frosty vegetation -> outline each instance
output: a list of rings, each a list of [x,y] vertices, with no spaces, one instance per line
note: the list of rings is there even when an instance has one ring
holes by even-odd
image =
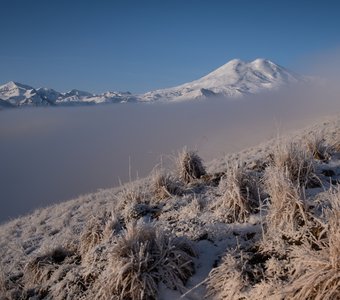
[[[340,117],[299,132],[293,136],[273,140],[258,147],[211,162],[207,167],[196,152],[185,149],[176,156],[172,169],[157,167],[150,176],[115,189],[103,190],[42,210],[2,225],[0,229],[0,299],[137,299],[224,299],[340,299]]]

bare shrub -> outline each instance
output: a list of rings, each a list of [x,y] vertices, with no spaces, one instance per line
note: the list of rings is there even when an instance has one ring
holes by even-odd
[[[213,208],[220,217],[230,222],[245,222],[250,214],[254,210],[257,205],[257,186],[256,182],[247,174],[245,169],[238,163],[236,163],[229,167],[226,173],[221,179],[219,187],[222,194],[220,199],[214,203]]]
[[[98,295],[99,299],[158,299],[158,283],[162,282],[170,288],[175,289],[182,290],[184,284],[194,271],[193,254],[195,253],[189,240],[175,238],[155,227],[155,225],[139,222],[128,224],[126,231],[117,239],[117,243],[113,248],[108,266],[99,281],[98,286],[100,290]]]
[[[183,149],[178,155],[177,159],[176,160],[177,169],[179,176],[180,179],[185,183],[189,183],[196,179],[198,179],[205,175],[206,173],[205,169],[203,165],[202,160],[197,154],[195,151],[188,151],[187,149]]]
[[[326,210],[326,220],[325,227],[327,231],[326,237],[318,242],[318,248],[315,247],[311,248],[309,243],[305,243],[299,247],[295,246],[292,251],[291,257],[292,257],[291,263],[294,267],[292,273],[292,278],[291,285],[286,289],[290,299],[340,299],[340,222],[340,192],[339,190],[331,196],[332,208]]]
[[[274,152],[271,157],[272,157],[271,165],[279,169],[284,170],[290,180],[294,183],[301,186],[305,186],[315,180],[316,176],[315,171],[313,160],[311,154],[306,151],[301,143],[294,142],[296,143],[291,142],[291,143],[278,144]]]

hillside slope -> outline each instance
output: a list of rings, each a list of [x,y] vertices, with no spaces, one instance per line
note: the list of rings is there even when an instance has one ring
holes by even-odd
[[[9,222],[0,226],[0,252],[1,262],[0,291],[5,299],[17,299],[33,297],[37,299],[81,299],[179,299],[181,294],[188,293],[185,299],[203,299],[207,293],[209,299],[223,299],[252,297],[256,299],[282,299],[282,291],[292,299],[323,298],[336,299],[340,297],[339,284],[340,270],[335,258],[339,258],[340,240],[340,188],[340,116],[300,131],[279,140],[273,140],[254,148],[213,161],[205,168],[196,153],[185,151],[181,153],[173,170],[160,170],[149,177],[115,189],[102,190],[64,203],[36,211],[32,214]],[[324,279],[317,274],[324,270],[327,274]],[[311,257],[316,264],[309,265]]]

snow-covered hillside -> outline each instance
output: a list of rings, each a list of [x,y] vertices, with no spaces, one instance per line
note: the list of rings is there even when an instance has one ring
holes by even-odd
[[[259,146],[220,158],[205,166],[197,154],[186,150],[179,154],[175,168],[156,170],[148,177],[114,189],[107,189],[43,209],[0,226],[0,299],[137,299],[172,299],[212,300],[233,299],[340,299],[340,271],[339,265],[340,247],[340,115],[282,138],[271,140]]]
[[[100,94],[94,94],[74,89],[65,93],[61,93],[52,89],[44,88],[35,89],[29,86],[14,82],[10,82],[0,86],[0,101],[0,106],[5,106],[5,101],[8,105],[15,106],[32,105],[36,106],[49,105],[68,105],[91,104],[132,102],[178,101],[208,98],[216,96],[231,97],[239,97],[248,94],[258,93],[263,91],[276,89],[290,84],[294,84],[305,81],[306,77],[301,76],[278,65],[266,59],[259,59],[249,62],[245,62],[238,59],[234,59],[207,75],[199,79],[176,87],[157,90],[138,95],[133,95],[128,92],[108,92]]]

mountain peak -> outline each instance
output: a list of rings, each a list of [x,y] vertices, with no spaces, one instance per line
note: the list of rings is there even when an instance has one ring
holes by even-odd
[[[227,62],[225,65],[234,65],[243,64],[244,62],[243,60],[236,58],[234,59],[233,59]]]
[[[252,61],[244,61],[240,59],[232,59],[225,64],[206,75],[196,80],[175,87],[156,90],[140,95],[133,95],[129,93],[110,92],[99,94],[94,94],[74,89],[65,93],[60,93],[52,89],[43,88],[35,89],[29,86],[12,81],[0,86],[0,98],[15,106],[28,105],[71,105],[128,102],[179,101],[215,97],[238,97],[248,94],[252,94],[267,90],[276,89],[287,84],[304,82],[306,77],[300,76],[269,60],[264,58],[258,58]]]
[[[65,96],[69,97],[73,96],[80,97],[90,97],[95,96],[91,93],[75,89],[72,89],[72,90],[64,94]]]
[[[10,81],[6,83],[5,84],[0,86],[0,90],[9,90],[17,88],[26,90],[30,90],[34,89],[33,87],[26,85],[13,81]]]
[[[148,101],[152,101],[160,99],[172,101],[176,101],[199,98],[207,98],[207,93],[201,91],[208,91],[212,94],[228,97],[236,97],[248,94],[256,93],[270,89],[275,89],[287,84],[299,82],[302,77],[278,65],[267,59],[262,58],[258,58],[252,61],[243,61],[240,59],[233,59],[210,73],[196,80],[176,87],[159,90],[142,95],[143,100]]]

